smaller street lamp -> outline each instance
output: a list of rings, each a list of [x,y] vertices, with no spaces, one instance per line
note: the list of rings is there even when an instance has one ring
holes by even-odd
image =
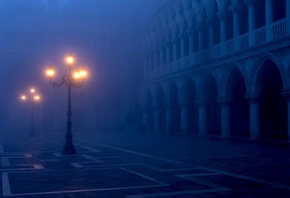
[[[29,136],[33,137],[37,135],[35,134],[34,119],[34,103],[39,102],[40,100],[40,96],[35,94],[35,92],[36,92],[34,88],[30,89],[30,94],[26,95],[21,95],[20,99],[24,102],[27,102],[31,104],[31,127]]]

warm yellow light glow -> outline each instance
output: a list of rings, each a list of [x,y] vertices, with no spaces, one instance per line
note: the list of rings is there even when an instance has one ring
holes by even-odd
[[[70,65],[72,65],[74,61],[74,57],[70,54],[66,57],[66,62]]]
[[[33,89],[30,89],[31,94],[32,93],[35,93],[35,89],[31,88]]]
[[[86,78],[88,74],[86,70],[83,68],[82,68],[79,73],[80,73],[80,77],[82,78]]]
[[[75,79],[79,79],[81,76],[79,72],[75,72],[73,75]]]
[[[33,97],[35,101],[36,99],[36,101],[40,100],[40,96],[37,95]]]
[[[26,100],[26,96],[24,95],[22,95],[21,98],[21,100]]]
[[[49,78],[52,78],[55,74],[55,73],[54,69],[50,66],[47,70],[46,73]]]

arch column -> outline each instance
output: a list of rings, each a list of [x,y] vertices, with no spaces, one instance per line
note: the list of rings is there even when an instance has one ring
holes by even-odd
[[[266,0],[265,4],[266,10],[265,14],[266,20],[266,39],[267,41],[272,40],[273,34],[272,35],[272,30],[273,14],[273,8],[272,4],[273,4],[272,0]]]
[[[221,106],[221,133],[222,137],[229,137],[230,135],[230,103],[232,99],[228,97],[222,97],[218,99]]]
[[[180,54],[182,59],[184,56],[185,58],[185,42],[186,42],[185,38],[185,34],[181,34],[180,37],[181,44],[180,49],[181,47],[180,51],[181,49],[181,54]]]
[[[259,99],[260,97],[258,93],[247,93],[245,97],[249,101],[250,115],[250,135],[251,139],[256,139],[260,138],[260,129],[259,112]]]
[[[174,38],[173,41],[173,62],[177,60],[177,39],[179,38]]]
[[[147,73],[149,70],[148,57],[146,56],[145,55],[143,63],[144,67],[143,69],[144,73],[144,78],[147,79]]]
[[[184,104],[180,104],[181,112],[181,132],[182,134],[186,134],[188,131],[188,105]]]
[[[169,106],[167,106],[166,111],[166,133],[170,133],[172,128],[173,123],[172,122],[173,115],[172,114],[172,108]]]
[[[207,103],[205,102],[197,102],[199,110],[199,135],[206,135],[207,131],[207,124],[206,126],[207,122],[206,123],[207,115]]]
[[[190,29],[189,32],[189,55],[193,54],[194,50],[194,38],[193,31],[194,33],[193,29]]]
[[[160,131],[160,109],[157,107],[155,107],[154,110],[154,131],[156,132]]]
[[[170,42],[167,42],[166,47],[166,63],[169,64],[170,62]]]
[[[164,65],[163,56],[163,47],[160,47],[159,50],[159,66],[160,66]]]
[[[209,47],[212,47],[213,45],[213,34],[214,36],[213,28],[214,18],[212,17],[208,19],[207,22],[207,23],[209,27],[208,29],[209,33]]]
[[[148,71],[149,69],[149,62],[148,58],[149,60],[148,56],[145,56],[144,61],[144,71]]]
[[[149,118],[150,120],[149,115],[149,110],[147,109],[143,109],[143,126],[144,126],[146,131],[150,130],[149,129]]]
[[[255,23],[255,13],[254,6],[255,0],[245,0],[243,1],[247,4],[248,8],[248,17],[249,23],[248,23],[249,39],[249,46],[253,46],[255,41],[254,37]]]
[[[150,66],[151,71],[153,68],[154,70],[154,53],[152,53],[149,58]]]
[[[197,24],[198,34],[198,51],[201,51],[203,46],[203,35],[202,31],[203,25],[204,24],[201,23]]]
[[[158,55],[157,54],[159,51],[157,47],[154,51],[154,62],[153,66],[154,64],[153,68],[157,68],[159,66],[158,63]]]
[[[232,5],[230,8],[231,11],[233,15],[233,25],[234,41],[234,49],[237,50],[239,49],[239,44],[238,46],[240,30],[239,15],[240,5],[236,3],[237,4]]]
[[[290,141],[290,89],[286,89],[288,90],[283,90],[282,92],[283,96],[287,98],[287,127],[288,141]]]
[[[225,49],[226,33],[226,22],[225,17],[226,19],[226,13],[224,11],[220,11],[219,13],[218,11],[218,15],[220,22],[220,41],[221,51],[221,55],[224,55],[226,50]]]

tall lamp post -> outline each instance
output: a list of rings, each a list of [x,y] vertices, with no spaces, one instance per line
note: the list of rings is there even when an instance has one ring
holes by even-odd
[[[84,67],[83,67],[79,69],[74,72],[72,72],[72,66],[74,62],[74,58],[70,53],[66,58],[66,62],[68,66],[68,74],[63,75],[63,76],[60,82],[55,82],[53,79],[55,72],[54,68],[51,66],[47,69],[46,73],[49,80],[50,85],[54,87],[59,87],[63,85],[67,87],[68,89],[68,96],[67,117],[67,128],[66,137],[65,135],[66,142],[62,151],[62,155],[69,155],[76,154],[76,153],[72,140],[73,136],[71,130],[72,123],[71,118],[72,114],[71,105],[71,89],[74,88],[78,88],[82,87],[87,76],[87,72]]]
[[[38,102],[40,100],[40,96],[35,94],[35,89],[31,88],[33,89],[30,89],[30,94],[28,96],[24,95],[21,95],[21,100],[24,101],[28,101],[31,105],[31,125],[30,132],[29,136],[33,136],[32,137],[36,136],[35,132],[34,119],[34,103]]]

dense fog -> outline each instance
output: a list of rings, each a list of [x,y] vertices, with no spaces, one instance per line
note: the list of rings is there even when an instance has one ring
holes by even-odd
[[[54,88],[49,85],[49,81],[45,75],[45,70],[50,64],[56,71],[55,81],[60,82],[63,75],[67,74],[68,70],[64,59],[67,54],[72,53],[76,60],[73,69],[84,65],[89,73],[82,88],[73,89],[72,94],[73,130],[114,129],[120,129],[125,127],[128,112],[137,105],[137,87],[142,79],[142,62],[143,44],[141,40],[147,18],[164,5],[164,1],[145,0],[60,0],[0,0],[0,24],[1,53],[2,93],[6,93],[1,97],[1,128],[22,131],[30,126],[31,105],[30,101],[24,102],[20,100],[21,94],[29,94],[29,88],[35,88],[41,96],[41,100],[34,104],[35,124],[37,129],[43,133],[53,133],[65,128],[67,104],[67,87]]]

